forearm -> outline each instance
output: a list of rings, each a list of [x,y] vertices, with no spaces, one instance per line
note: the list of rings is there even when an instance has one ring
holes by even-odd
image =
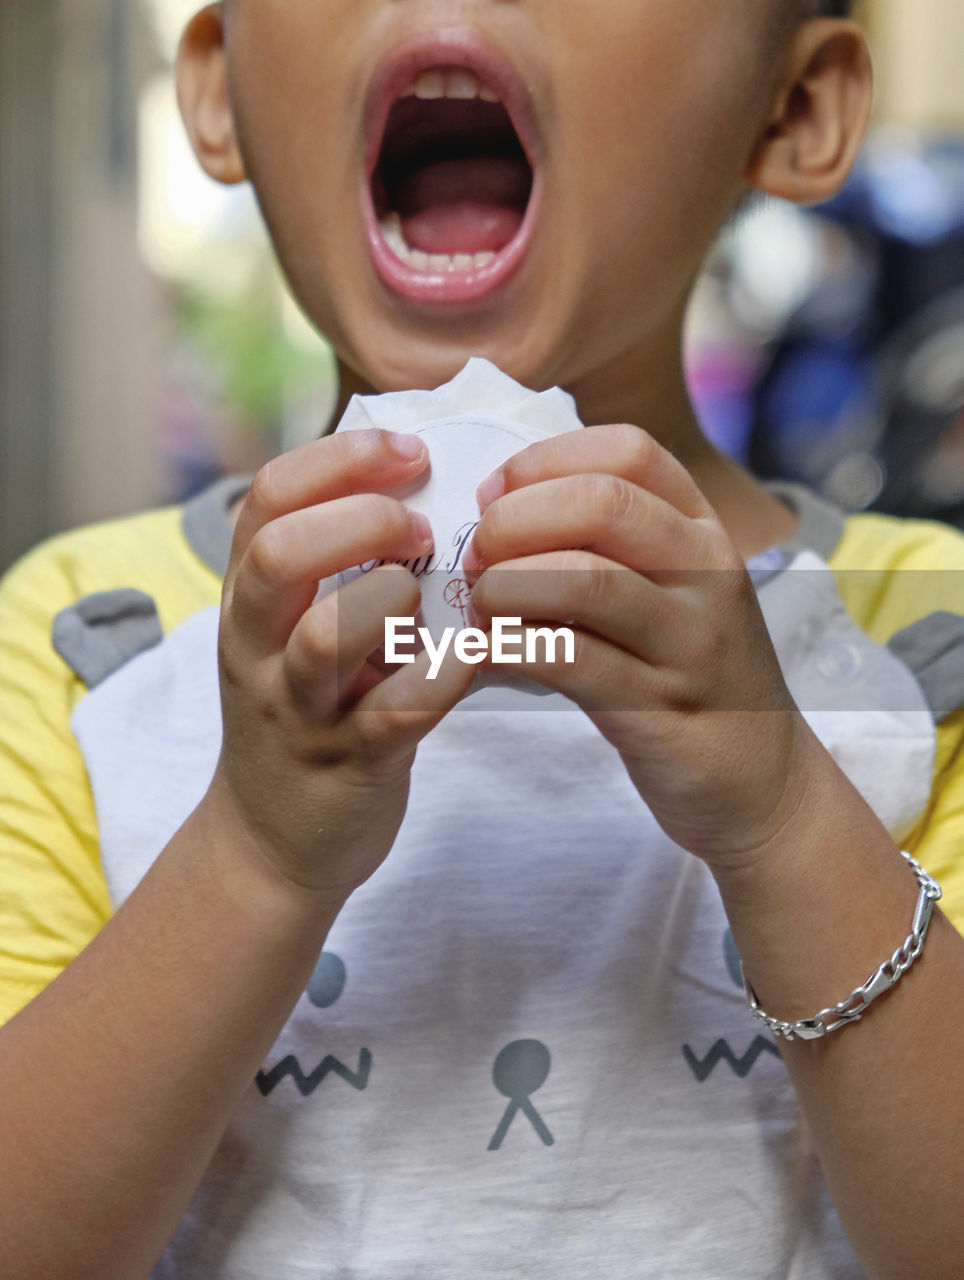
[[[834,1202],[868,1275],[876,1280],[926,1274],[930,1280],[949,1280],[964,1275],[964,1235],[960,1228],[960,1185],[964,1162],[964,1097],[958,1077],[964,1050],[964,940],[936,909],[922,956],[891,991],[878,998],[859,1023],[814,1041],[778,1042],[815,1139]],[[885,961],[908,936],[920,886],[871,811],[819,747],[811,791],[793,821],[753,867],[717,876],[744,969],[765,1011],[787,1022],[807,1018],[843,999]]]
[[[132,1280],[147,1276],[190,1201],[237,1105],[311,975],[335,912],[284,884],[250,849],[243,854],[203,812],[198,812],[164,851],[136,891],[89,947],[44,993],[0,1032],[0,1268],[4,1280]]]

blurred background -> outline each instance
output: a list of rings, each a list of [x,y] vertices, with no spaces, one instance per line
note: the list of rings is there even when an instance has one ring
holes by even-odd
[[[0,568],[45,536],[60,529],[188,496],[224,472],[251,471],[273,453],[319,434],[335,403],[334,361],[284,293],[248,189],[221,189],[199,174],[177,119],[171,69],[178,33],[193,0],[3,0],[0,4]],[[703,422],[720,445],[767,475],[803,480],[845,506],[929,515],[964,525],[964,5],[959,0],[867,0],[863,13],[878,64],[878,99],[874,129],[854,179],[832,204],[807,213],[772,201],[723,234],[694,298],[688,337],[689,380]]]

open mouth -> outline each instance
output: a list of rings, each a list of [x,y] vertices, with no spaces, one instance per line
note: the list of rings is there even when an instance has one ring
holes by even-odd
[[[519,267],[530,243],[538,183],[533,161],[499,88],[469,67],[441,65],[418,71],[392,98],[368,179],[367,203],[369,240],[379,277],[395,291],[422,301],[470,301],[493,291]]]

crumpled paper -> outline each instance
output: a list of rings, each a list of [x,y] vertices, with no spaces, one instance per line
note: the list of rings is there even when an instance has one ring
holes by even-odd
[[[399,432],[418,431],[423,425],[435,420],[470,415],[473,419],[480,415],[487,419],[506,419],[531,434],[531,442],[582,428],[573,398],[558,387],[537,394],[512,379],[486,358],[471,358],[455,379],[434,390],[410,390],[379,395],[353,397],[335,431],[377,428]]]
[[[436,643],[446,627],[468,628],[469,586],[461,571],[462,558],[481,516],[474,493],[481,481],[513,455],[535,442],[584,428],[572,397],[557,387],[538,394],[516,382],[488,360],[474,357],[452,381],[432,391],[415,390],[352,398],[336,432],[375,428],[420,435],[427,447],[432,465],[413,485],[386,491],[412,509],[428,516],[435,540],[433,555],[409,566],[420,584],[422,604],[418,625],[425,626]],[[475,684],[507,685],[540,694],[548,691],[530,681],[509,675],[510,666],[478,674]],[[378,560],[348,568],[320,584],[319,598],[378,566]]]

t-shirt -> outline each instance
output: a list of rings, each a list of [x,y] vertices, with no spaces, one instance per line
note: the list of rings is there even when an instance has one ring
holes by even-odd
[[[855,1277],[861,1275],[821,1180],[814,1146],[776,1048],[747,1010],[735,947],[710,872],[662,833],[629,781],[616,752],[566,699],[487,690],[462,702],[419,747],[408,811],[389,859],[346,905],[328,938],[312,979],[244,1098],[187,1214],[154,1273],[158,1280],[376,1280],[483,1275],[497,1277]],[[61,536],[26,557],[0,586],[0,1019],[11,1016],[68,965],[126,897],[207,789],[221,741],[216,658],[217,601],[231,537],[227,509],[245,482],[228,480],[190,504]],[[897,839],[943,882],[946,913],[964,923],[964,769],[959,760],[964,722],[964,536],[936,524],[840,513],[796,487],[775,488],[801,515],[795,540],[752,561],[751,572],[788,685],[812,726]]]

